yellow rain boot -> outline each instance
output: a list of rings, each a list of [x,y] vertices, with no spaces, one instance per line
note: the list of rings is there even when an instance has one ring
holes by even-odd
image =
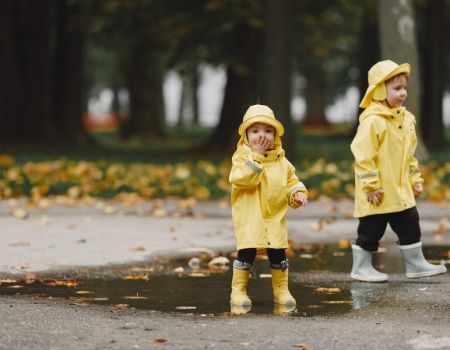
[[[288,286],[288,270],[287,268],[283,270],[282,269],[274,268],[274,265],[271,265],[272,269],[271,268],[272,278],[272,282],[274,297],[274,302],[283,305],[296,305],[296,301],[293,297],[289,291]]]
[[[251,306],[251,301],[246,292],[250,273],[253,267],[252,265],[235,260],[233,264],[232,290],[230,298],[230,303],[237,306]]]

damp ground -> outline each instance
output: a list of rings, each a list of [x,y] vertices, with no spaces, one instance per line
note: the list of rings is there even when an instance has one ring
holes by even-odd
[[[387,244],[380,249],[380,253],[374,254],[374,265],[382,271],[394,276],[389,283],[371,284],[353,281],[348,276],[351,266],[351,250],[347,242],[343,241],[338,244],[303,244],[288,252],[290,259],[290,290],[297,301],[296,309],[288,309],[273,305],[270,269],[268,260],[263,254],[259,255],[255,264],[258,273],[250,279],[248,291],[253,303],[252,308],[247,310],[230,309],[229,298],[232,271],[225,266],[207,266],[210,259],[206,253],[172,260],[162,258],[147,264],[113,267],[106,271],[91,270],[65,277],[40,276],[29,274],[22,279],[1,279],[0,284],[0,294],[30,296],[35,299],[57,298],[68,301],[71,305],[87,305],[91,304],[108,305],[116,309],[138,309],[180,314],[218,316],[247,313],[266,315],[274,314],[301,317],[342,315],[356,309],[362,309],[376,303],[389,303],[385,299],[388,291],[402,290],[409,287],[426,293],[428,287],[420,283],[430,284],[427,280],[409,280],[402,277],[403,265],[396,244]],[[447,264],[450,246],[437,245],[424,246],[424,253],[429,262]],[[230,262],[233,258],[233,254],[223,254]]]

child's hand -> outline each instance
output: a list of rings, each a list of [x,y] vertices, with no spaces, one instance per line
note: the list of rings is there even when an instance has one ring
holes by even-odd
[[[420,183],[418,183],[413,186],[413,192],[416,199],[422,192],[423,190],[423,185]]]
[[[367,201],[372,204],[377,205],[377,206],[381,204],[382,200],[382,196],[384,192],[382,189],[378,189],[370,192],[367,192]]]
[[[293,197],[293,201],[297,204],[301,206],[306,206],[307,202],[307,198],[305,194],[301,192],[296,192]]]
[[[269,150],[271,143],[268,139],[262,136],[259,136],[255,141],[250,144],[250,146],[253,152],[258,154],[262,155],[268,150]]]

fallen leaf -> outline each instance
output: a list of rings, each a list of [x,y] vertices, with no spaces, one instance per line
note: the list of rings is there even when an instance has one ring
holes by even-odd
[[[25,209],[21,208],[17,208],[12,210],[11,214],[14,218],[21,219],[26,219],[28,217],[28,213]]]
[[[228,269],[229,267],[230,262],[228,258],[223,256],[218,256],[220,257],[216,257],[213,259],[208,263],[208,267],[212,269]]]
[[[111,306],[117,309],[125,309],[129,307],[129,305],[127,304],[114,304]]]
[[[131,249],[133,251],[144,251],[146,250],[144,246],[140,245],[141,246],[137,246]]]
[[[17,280],[11,279],[0,279],[0,283],[8,283],[6,284],[11,283],[17,283]]]
[[[443,218],[439,220],[438,227],[436,232],[439,234],[444,234],[446,231],[446,226],[448,221],[447,218]]]
[[[131,275],[121,276],[120,279],[125,280],[139,280],[148,281],[149,279],[148,274],[144,274],[146,275]]]
[[[82,290],[78,290],[80,291],[76,291],[76,294],[94,294],[94,292],[92,291]]]
[[[30,266],[27,264],[17,264],[12,267],[19,270],[27,269]]]
[[[319,293],[324,293],[329,294],[338,293],[342,290],[340,288],[336,287],[332,287],[328,288],[324,287],[319,287],[313,290]]]
[[[139,296],[138,294],[135,296],[126,296],[122,297],[122,298],[130,300],[143,300],[147,299],[147,297],[141,296]]]
[[[35,217],[35,219],[40,226],[46,226],[48,225],[50,221],[48,217],[44,215],[40,215],[40,216]]]
[[[30,243],[27,241],[19,241],[21,242],[16,242],[8,244],[8,246],[15,247],[25,247],[30,246]]]
[[[162,344],[166,343],[167,341],[168,343],[168,339],[161,338],[157,338],[153,340],[153,343]]]
[[[331,300],[329,301],[322,301],[322,303],[329,304],[350,304],[354,303],[350,300]]]
[[[24,280],[25,284],[31,284],[35,283],[36,279],[36,276],[34,274],[30,273],[26,273],[24,277]]]
[[[294,347],[304,350],[312,350],[312,348],[311,348],[305,344],[299,343],[300,344],[295,344]]]
[[[338,245],[340,250],[341,248],[342,250],[347,249],[351,247],[351,243],[350,240],[346,239],[339,239]]]

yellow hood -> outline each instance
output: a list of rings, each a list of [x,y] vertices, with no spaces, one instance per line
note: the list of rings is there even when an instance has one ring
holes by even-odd
[[[270,125],[275,128],[276,132],[274,143],[274,148],[276,149],[282,147],[281,137],[284,133],[284,128],[282,124],[276,119],[274,113],[268,106],[262,105],[256,104],[258,105],[253,105],[248,108],[243,118],[243,120],[238,130],[239,135],[241,136],[238,142],[238,147],[244,145],[248,145],[248,142],[246,134],[246,130],[253,124],[258,122]]]
[[[385,60],[377,63],[371,67],[368,73],[368,87],[364,96],[360,104],[360,108],[367,108],[370,104],[372,100],[383,100],[387,98],[386,92],[386,88],[384,82],[397,75],[404,73],[408,75],[410,74],[411,67],[408,63],[404,63],[400,65],[390,60]]]

